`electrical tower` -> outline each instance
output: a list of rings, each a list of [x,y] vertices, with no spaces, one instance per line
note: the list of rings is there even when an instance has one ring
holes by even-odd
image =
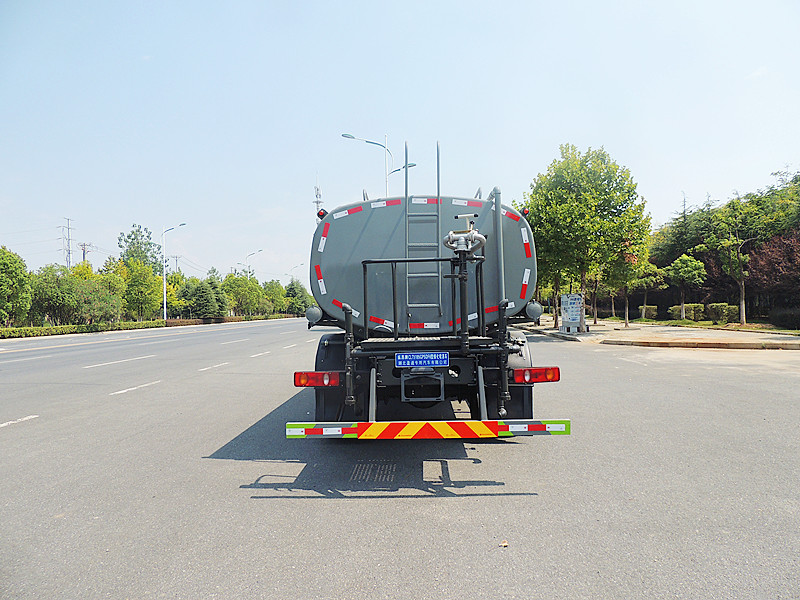
[[[316,205],[316,213],[319,213],[321,207],[322,201],[322,197],[321,190],[318,184],[314,187],[315,191],[315,201],[312,202]],[[319,221],[319,217],[317,220]]]
[[[71,268],[71,227],[70,223],[72,219],[64,217],[67,222],[66,226],[62,226],[62,249],[65,254],[65,259],[67,268]],[[64,234],[64,230],[66,230],[66,234]]]

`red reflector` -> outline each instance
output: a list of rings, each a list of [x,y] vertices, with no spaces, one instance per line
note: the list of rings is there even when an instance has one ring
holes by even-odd
[[[554,382],[560,380],[560,371],[559,367],[537,367],[539,368],[514,369],[514,382],[526,384],[533,383]]]
[[[297,387],[328,387],[339,386],[340,382],[340,372],[294,372],[294,385]]]

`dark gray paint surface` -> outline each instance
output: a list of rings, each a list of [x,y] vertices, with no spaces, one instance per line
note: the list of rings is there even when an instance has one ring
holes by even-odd
[[[493,201],[442,196],[438,205],[436,198],[412,196],[407,200],[399,198],[347,204],[331,211],[318,226],[313,239],[310,264],[310,277],[312,293],[322,309],[343,325],[344,317],[341,302],[353,307],[356,323],[364,323],[363,259],[436,257],[449,258],[455,254],[443,246],[442,239],[450,230],[464,230],[466,221],[454,219],[458,214],[474,213],[475,227],[489,240],[481,251],[485,256],[484,287],[487,324],[496,321],[498,305],[496,255],[494,243]],[[451,282],[441,276],[450,272],[449,263],[397,265],[398,322],[400,332],[421,335],[438,335],[452,329]],[[532,298],[536,281],[536,261],[532,234],[526,219],[512,208],[505,205],[503,223],[506,295],[511,303],[508,314],[517,314]],[[368,322],[371,329],[384,322],[391,329],[393,317],[391,267],[387,264],[370,265],[368,272]],[[477,327],[477,302],[475,292],[474,266],[470,266],[470,327]]]

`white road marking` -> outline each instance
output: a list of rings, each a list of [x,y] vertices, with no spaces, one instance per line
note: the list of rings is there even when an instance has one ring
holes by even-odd
[[[621,360],[634,363],[643,366],[648,366],[646,362],[640,360],[629,358],[623,357],[619,357],[620,359]]]
[[[36,360],[40,359],[49,358],[53,356],[51,355],[46,355],[44,356],[34,357],[18,359],[9,360],[0,362],[0,364],[12,363],[26,361]]]
[[[33,419],[38,418],[38,415],[30,415],[16,420],[7,422],[0,424],[0,428],[19,423]]]
[[[197,370],[200,372],[220,367],[229,364],[228,362],[225,362],[215,365],[199,369]]]
[[[224,342],[221,343],[221,345],[236,343],[249,340],[249,338],[242,338],[244,339],[235,340]]]
[[[284,332],[280,332],[279,335],[283,335],[296,333],[293,331],[286,331]]]
[[[305,341],[307,342],[305,343],[310,343],[316,341],[315,339],[310,339]]]
[[[283,347],[283,349],[287,349],[295,347],[298,344],[293,344]]]
[[[143,388],[151,386],[157,384],[161,382],[161,379],[153,382],[148,383],[138,386],[118,391],[108,394],[111,396],[121,394]]]
[[[125,359],[103,363],[92,365],[82,367],[86,369],[109,365],[116,364],[144,359],[149,358],[156,356],[157,355],[147,355],[145,356],[137,357],[133,358]]]
[[[259,353],[250,356],[252,357],[258,357],[263,355],[270,354],[271,351],[267,351]]]

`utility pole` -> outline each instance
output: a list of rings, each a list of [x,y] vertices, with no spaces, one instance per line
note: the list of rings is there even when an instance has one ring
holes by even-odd
[[[178,260],[180,257],[180,255],[170,255],[169,259],[170,258],[173,258],[175,261],[175,267],[174,272],[178,272]]]
[[[86,261],[86,256],[88,252],[92,251],[93,247],[92,243],[90,242],[88,243],[81,243],[77,245],[82,249],[82,261]]]

